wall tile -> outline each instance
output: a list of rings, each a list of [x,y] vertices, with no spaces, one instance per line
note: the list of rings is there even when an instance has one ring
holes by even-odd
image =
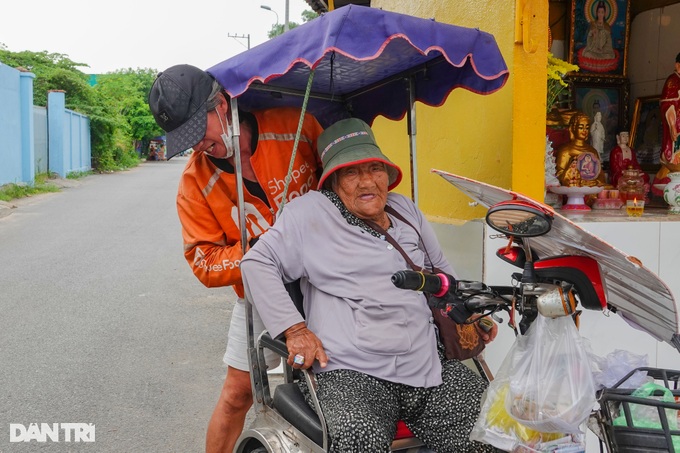
[[[660,9],[656,9],[642,12],[632,20],[629,41],[628,66],[628,72],[631,84],[645,82],[653,81],[657,79],[657,66],[659,34],[659,23]]]

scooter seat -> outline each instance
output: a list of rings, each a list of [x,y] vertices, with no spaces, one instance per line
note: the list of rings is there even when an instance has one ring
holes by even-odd
[[[297,429],[318,445],[322,445],[323,439],[323,433],[319,419],[315,412],[306,402],[303,395],[296,383],[289,383],[276,386],[273,398],[273,405],[276,410]]]
[[[412,438],[416,437],[414,435],[405,423],[401,420],[400,419],[397,423],[397,427],[396,432],[394,439],[396,440],[408,438]]]

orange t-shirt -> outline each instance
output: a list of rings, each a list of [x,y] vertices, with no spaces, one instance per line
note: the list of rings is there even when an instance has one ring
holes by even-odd
[[[242,255],[241,236],[238,225],[238,214],[236,180],[235,174],[218,169],[203,152],[194,152],[191,157],[181,177],[177,197],[177,207],[182,229],[185,257],[197,278],[207,287],[233,286],[238,296],[243,297],[243,288],[239,266]],[[300,115],[300,108],[276,108],[253,113],[258,125],[258,137],[257,146],[250,159],[256,177],[267,197],[270,206],[244,188],[244,199],[247,234],[248,239],[262,235],[273,223],[274,217],[280,206]],[[305,115],[287,194],[287,202],[317,187],[319,171],[321,164],[316,151],[316,141],[323,129],[312,115]]]

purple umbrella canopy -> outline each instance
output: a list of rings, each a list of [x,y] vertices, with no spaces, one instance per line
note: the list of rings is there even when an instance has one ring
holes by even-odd
[[[301,106],[311,69],[315,70],[307,109],[325,126],[348,116],[358,117],[370,124],[379,114],[394,120],[402,118],[409,107],[409,77],[414,81],[415,99],[430,106],[442,105],[452,90],[459,87],[481,94],[490,94],[500,89],[506,83],[509,73],[494,37],[482,31],[357,5],[350,5],[330,12],[208,69],[232,97],[236,97],[241,108],[252,110],[282,106]]]

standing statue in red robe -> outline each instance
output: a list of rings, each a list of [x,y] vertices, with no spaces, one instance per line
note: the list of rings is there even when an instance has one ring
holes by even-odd
[[[641,172],[646,185],[649,185],[649,176],[645,173],[643,171],[638,161],[634,150],[629,147],[629,131],[622,131],[616,136],[617,140],[617,146],[611,150],[610,157],[610,170],[609,181],[612,186],[617,187],[619,179],[622,175],[623,171],[632,168]]]
[[[662,118],[663,130],[662,146],[660,156],[660,161],[662,165],[654,180],[654,184],[664,184],[670,181],[667,173],[680,171],[680,144],[678,141],[678,137],[680,129],[680,53],[676,56],[674,72],[667,78],[662,90],[660,102],[660,109]],[[662,195],[663,191],[656,188],[652,189],[655,195]]]

